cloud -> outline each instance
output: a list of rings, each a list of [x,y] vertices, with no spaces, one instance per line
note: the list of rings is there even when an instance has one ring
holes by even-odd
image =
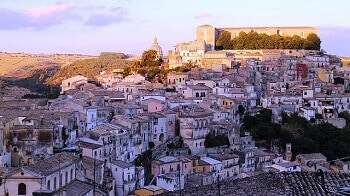
[[[0,29],[13,29],[26,28],[30,25],[27,23],[29,23],[27,15],[23,13],[3,8],[0,8]]]
[[[69,10],[73,7],[67,4],[55,4],[57,5],[45,6],[44,6],[32,8],[27,11],[28,15],[35,19],[39,19],[45,17],[49,17],[55,15],[55,14],[69,11]]]
[[[104,26],[112,24],[118,24],[129,20],[127,17],[127,10],[121,7],[117,7],[110,10],[112,12],[106,13],[99,13],[91,15],[85,23],[85,25],[94,26]]]
[[[213,16],[212,15],[208,13],[204,12],[202,13],[200,13],[194,16],[195,19],[209,18]]]
[[[12,10],[4,8],[0,8],[0,29],[25,29],[23,28],[41,29],[46,28],[51,26],[59,24],[65,20],[74,20],[80,17],[73,13],[73,7],[66,4],[55,4],[57,5],[37,7],[29,9],[23,12]]]

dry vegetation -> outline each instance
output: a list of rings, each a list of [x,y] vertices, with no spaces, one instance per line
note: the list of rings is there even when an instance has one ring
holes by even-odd
[[[73,62],[80,60],[95,58],[95,56],[82,55],[76,54],[37,54],[15,53],[8,53],[0,52],[0,76],[11,77],[19,77],[17,78],[25,77],[27,73],[33,70],[42,69],[48,68],[53,66],[58,67],[64,67],[71,64]]]
[[[350,57],[340,57],[342,62],[344,66],[346,66],[350,65]]]

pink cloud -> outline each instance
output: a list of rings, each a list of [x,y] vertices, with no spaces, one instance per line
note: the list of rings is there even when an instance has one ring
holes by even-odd
[[[67,4],[55,4],[57,5],[44,6],[32,8],[27,11],[27,14],[33,19],[39,19],[43,17],[46,17],[58,14],[69,11],[69,10],[73,7]]]

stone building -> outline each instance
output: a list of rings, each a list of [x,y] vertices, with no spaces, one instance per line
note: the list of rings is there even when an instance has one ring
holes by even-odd
[[[62,94],[66,91],[70,89],[75,89],[79,87],[80,85],[87,84],[88,82],[86,77],[79,75],[63,80],[61,86],[61,94]]]
[[[195,105],[191,105],[187,106],[180,106],[176,109],[180,110],[179,118],[180,126],[180,134],[184,141],[185,146],[190,148],[192,153],[193,154],[204,153],[205,149],[204,143],[206,135],[210,132],[209,127],[213,120],[213,113],[210,111]]]
[[[77,180],[76,167],[82,161],[78,157],[73,154],[64,152],[64,153],[57,154],[49,158],[27,166],[20,168],[9,173],[4,177],[5,179],[3,184],[1,184],[1,193],[4,193],[6,195],[32,195],[33,192],[40,190],[50,192],[59,191],[64,188],[65,188],[68,192],[73,190],[67,189],[69,185],[73,183],[77,183],[76,185],[83,183],[83,182]],[[93,187],[94,186],[90,185],[88,192],[92,191]]]

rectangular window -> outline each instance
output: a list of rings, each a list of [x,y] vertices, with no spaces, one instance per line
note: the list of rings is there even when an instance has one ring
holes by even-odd
[[[154,118],[153,120],[153,124],[156,125],[158,125],[158,118]]]

